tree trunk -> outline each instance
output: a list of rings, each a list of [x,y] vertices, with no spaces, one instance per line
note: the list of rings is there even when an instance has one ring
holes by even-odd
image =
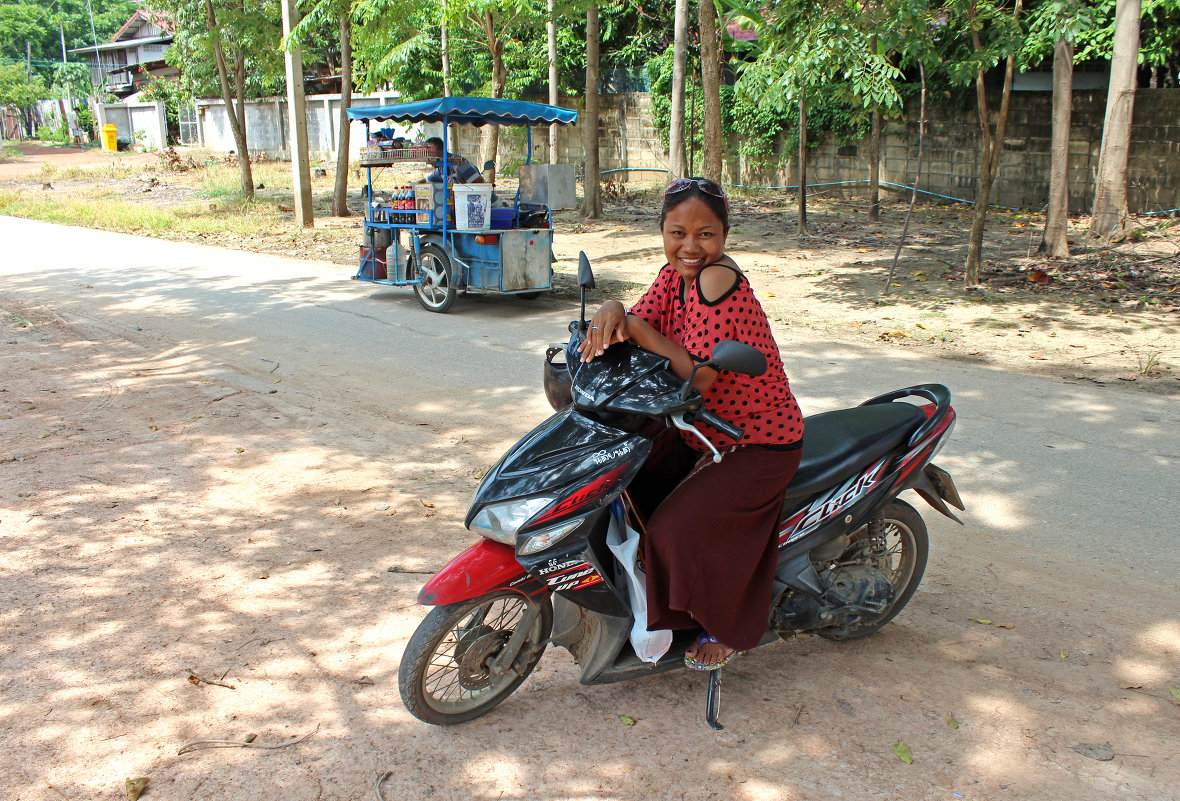
[[[973,211],[973,218],[965,270],[965,285],[969,287],[978,286],[981,260],[982,242],[990,194],[998,169],[1009,112],[1011,88],[1015,65],[1015,53],[1007,58],[1000,110],[997,116],[996,128],[993,136],[987,101],[983,69],[977,72],[976,81],[977,100],[982,142],[979,179]],[[972,28],[973,43],[977,51],[983,50],[978,28]],[[1022,0],[1016,0],[1013,12],[1014,18],[1018,18],[1022,7]]]
[[[799,129],[798,172],[798,237],[808,236],[808,229],[806,215],[806,193],[807,189],[806,168],[806,99],[805,90],[801,89],[799,95],[799,115],[798,119]]]
[[[913,210],[915,206],[923,163],[924,149],[924,137],[926,125],[926,97],[927,93],[926,76],[923,62],[918,61],[921,85],[918,150],[915,175],[909,203],[903,227],[883,292],[883,296],[889,294],[900,255],[907,239]]]
[[[503,98],[506,81],[506,70],[503,60],[504,41],[498,36],[496,29],[496,19],[492,11],[485,11],[481,20],[481,24],[492,59],[492,97],[498,99]],[[483,162],[497,160],[498,151],[499,125],[493,124],[485,128],[481,158]],[[495,183],[496,167],[483,172],[484,179],[489,183]],[[483,167],[482,162],[479,167]]]
[[[870,162],[869,213],[869,219],[874,222],[879,220],[880,200],[879,186],[880,180],[879,172],[880,168],[881,127],[882,123],[879,108],[874,108],[871,117]]]
[[[558,73],[556,23],[555,0],[548,0],[548,12],[547,25],[548,49],[549,105],[557,105],[559,98],[559,82]],[[555,165],[558,161],[558,124],[551,124],[548,130],[548,162]]]
[[[1101,148],[1097,173],[1090,235],[1112,242],[1121,241],[1127,234],[1128,201],[1126,189],[1128,160],[1139,44],[1141,0],[1118,0],[1116,6],[1115,35]]]
[[[687,0],[676,0],[675,5],[673,57],[673,70],[669,132],[669,167],[672,178],[686,177],[686,153],[684,137],[685,119],[685,80],[687,57]]]
[[[215,15],[211,0],[204,0],[208,31],[214,48],[215,60],[227,116],[235,142],[244,199],[248,202],[254,201],[255,192],[244,125],[244,100],[241,104],[241,115],[235,112],[233,101],[234,97],[230,85],[220,31]]]
[[[598,9],[596,0],[591,0],[587,8],[587,37],[584,135],[585,139],[585,163],[583,215],[588,218],[599,218],[602,214],[600,183],[598,122],[599,112],[599,32]]]
[[[698,16],[700,39],[700,58],[703,94],[704,118],[702,165],[702,175],[720,184],[723,178],[723,147],[721,125],[721,101],[720,96],[721,76],[720,41],[716,10],[713,0],[698,0]]]
[[[350,214],[347,201],[350,133],[350,124],[347,114],[352,95],[352,69],[351,22],[351,8],[345,8],[340,19],[341,77],[341,100],[335,182],[332,205],[332,215],[339,217],[346,217]]]
[[[1052,114],[1050,182],[1047,216],[1045,230],[1038,251],[1053,259],[1066,259],[1070,256],[1067,239],[1069,186],[1068,181],[1068,169],[1072,95],[1073,43],[1062,36],[1056,43],[1053,68],[1054,80]]]

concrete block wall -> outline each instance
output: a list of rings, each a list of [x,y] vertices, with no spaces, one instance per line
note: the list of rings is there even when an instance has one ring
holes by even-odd
[[[651,100],[647,92],[604,96],[600,100],[599,127],[599,151],[600,169],[614,180],[647,183],[661,182],[665,179],[668,163],[667,152],[651,119]],[[557,125],[559,163],[576,164],[580,174],[584,164],[585,152],[584,101],[580,98],[567,100],[561,105],[579,111],[579,121],[573,125]],[[522,129],[502,128],[496,161],[499,166],[523,159],[526,144]],[[482,130],[469,126],[455,126],[451,151],[460,153],[479,166],[479,160]],[[543,163],[548,162],[548,127],[534,125],[532,135],[532,160]],[[525,98],[535,102],[548,102],[543,98]]]
[[[1136,93],[1128,168],[1128,202],[1132,211],[1153,211],[1180,208],[1180,91],[1173,89],[1139,89]],[[1051,147],[1051,92],[1018,92],[1013,94],[1000,165],[990,198],[995,204],[1040,210],[1047,203]],[[921,189],[966,200],[974,200],[981,149],[980,127],[974,109],[960,111],[935,106],[929,110]],[[1073,93],[1069,163],[1070,209],[1087,212],[1092,203],[1104,122],[1106,94],[1104,90]],[[881,179],[900,184],[911,185],[916,167],[918,133],[917,108],[911,108],[906,120],[887,122],[883,131]],[[858,158],[850,159],[837,155],[842,149],[829,142],[813,152],[809,164],[809,184],[829,180],[867,180],[869,145],[866,139],[856,144]],[[999,97],[990,98],[993,116],[998,109]]]
[[[1180,89],[1139,89],[1136,93],[1129,164],[1128,200],[1132,212],[1180,208]],[[1047,202],[1050,152],[1051,92],[1013,92],[1004,148],[991,202],[1005,206],[1041,209]],[[600,165],[608,179],[639,184],[664,182],[669,158],[652,120],[651,100],[647,92],[602,96],[599,121]],[[975,111],[929,107],[921,189],[972,202],[979,167],[980,133]],[[1071,210],[1086,211],[1091,206],[1105,111],[1106,90],[1074,92],[1069,163]],[[808,184],[867,181],[869,170],[868,138],[841,146],[829,141],[809,152]],[[912,184],[917,158],[917,105],[907,109],[907,119],[885,122],[882,145],[881,180],[905,186]],[[284,98],[250,101],[247,116],[252,152],[265,152],[286,158],[289,148]],[[309,137],[313,160],[333,160],[338,129],[339,94],[307,97]],[[756,173],[742,164],[734,146],[727,162],[727,179],[734,184],[789,187],[798,181],[792,154],[784,154],[778,167]],[[198,104],[203,146],[227,152],[235,148],[220,100],[200,100]],[[582,100],[562,101],[580,112],[578,124],[558,127],[559,162],[584,165],[584,129]],[[497,163],[502,167],[523,159],[524,129],[502,128]],[[479,164],[481,129],[457,125],[451,149]],[[533,126],[533,161],[548,162],[547,129],[543,126]],[[353,106],[382,105],[398,101],[391,95],[353,98]],[[364,125],[352,123],[350,146],[354,158],[363,142]],[[407,131],[409,135],[437,135],[437,126]],[[853,194],[864,192],[862,186],[828,189]],[[999,96],[991,98],[993,114],[999,108]]]

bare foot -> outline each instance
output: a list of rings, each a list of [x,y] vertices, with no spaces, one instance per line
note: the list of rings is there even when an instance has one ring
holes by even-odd
[[[693,661],[708,668],[717,665],[722,665],[730,659],[736,650],[725,645],[703,631],[685,653],[686,660]]]

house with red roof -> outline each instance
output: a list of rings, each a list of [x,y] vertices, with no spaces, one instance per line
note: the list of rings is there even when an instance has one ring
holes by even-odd
[[[165,63],[164,56],[173,39],[175,27],[170,17],[163,12],[140,9],[135,12],[107,43],[72,49],[71,53],[86,60],[90,65],[92,83],[98,92],[107,92],[124,97],[142,89],[154,78],[178,77],[179,71]]]

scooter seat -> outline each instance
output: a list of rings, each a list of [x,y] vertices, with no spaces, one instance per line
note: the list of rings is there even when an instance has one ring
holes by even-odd
[[[909,403],[894,402],[870,405],[813,415],[805,418],[801,460],[798,470],[785,495],[786,507],[794,500],[811,495],[848,478],[894,449],[910,436],[927,417],[921,409]]]

